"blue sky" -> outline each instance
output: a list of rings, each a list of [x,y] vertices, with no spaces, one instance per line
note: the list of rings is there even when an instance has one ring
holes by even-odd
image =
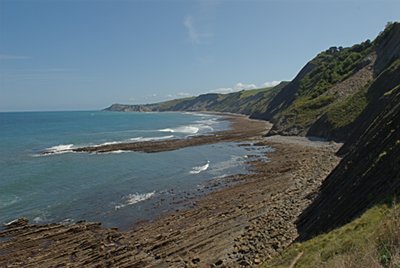
[[[225,92],[271,84],[275,81],[291,80],[304,64],[321,51],[333,46],[348,46],[375,37],[383,29],[387,22],[399,20],[400,1],[341,0],[337,1],[318,0],[246,1],[197,1],[81,0],[24,0],[0,0],[0,111],[73,110],[101,109],[113,103],[147,103],[210,92]]]

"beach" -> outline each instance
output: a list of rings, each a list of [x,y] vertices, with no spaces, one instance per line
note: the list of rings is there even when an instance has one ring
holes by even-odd
[[[209,134],[206,135],[194,136],[183,139],[173,139],[154,141],[132,142],[128,143],[106,144],[108,145],[81,147],[72,150],[75,152],[102,153],[121,151],[132,151],[150,153],[154,153],[175,150],[187,147],[204,145],[222,142],[237,142],[250,139],[250,140],[266,133],[270,126],[269,122],[258,120],[249,120],[246,116],[229,114],[231,115],[224,115],[224,120],[230,121],[230,129]]]
[[[314,197],[322,181],[338,163],[339,158],[334,155],[341,144],[318,141],[311,141],[305,138],[276,136],[264,137],[271,125],[264,121],[251,120],[243,116],[228,115],[226,119],[231,121],[231,129],[206,135],[181,140],[155,141],[111,145],[104,147],[88,147],[76,149],[85,152],[105,152],[112,150],[132,150],[151,153],[220,142],[232,141],[239,142],[256,150],[261,147],[272,147],[273,151],[265,154],[270,160],[266,162],[265,158],[253,157],[250,148],[248,156],[251,160],[248,165],[252,173],[235,175],[224,178],[222,183],[225,187],[217,187],[215,191],[201,197],[187,199],[187,205],[181,209],[161,215],[154,220],[137,223],[128,231],[120,231],[114,228],[103,228],[100,223],[77,222],[73,224],[58,224],[32,225],[23,223],[10,226],[0,233],[0,266],[37,267],[59,266],[64,267],[90,267],[94,266],[131,267],[224,267],[256,266],[291,244],[297,236],[295,225],[296,218]]]

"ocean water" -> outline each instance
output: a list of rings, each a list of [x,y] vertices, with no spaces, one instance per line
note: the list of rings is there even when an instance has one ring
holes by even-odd
[[[188,113],[123,113],[92,111],[94,112],[38,112],[0,113],[0,225],[19,217],[27,217],[32,223],[63,222],[72,222],[80,220],[99,221],[104,225],[110,227],[128,228],[137,221],[153,219],[162,213],[179,208],[190,198],[203,194],[208,185],[228,175],[247,172],[245,162],[249,153],[248,148],[234,143],[222,143],[186,148],[173,151],[148,154],[135,152],[115,152],[103,154],[72,153],[70,149],[82,146],[134,141],[180,138],[184,139],[194,135],[200,135],[229,128],[229,122],[216,115]],[[53,153],[49,155],[40,154],[45,151]]]

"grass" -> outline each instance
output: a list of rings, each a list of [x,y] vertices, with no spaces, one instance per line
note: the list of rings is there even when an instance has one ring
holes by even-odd
[[[400,89],[400,84],[398,85],[392,89],[388,91],[385,93],[384,92],[384,96],[389,96],[394,93],[398,90]]]
[[[302,128],[307,127],[312,124],[319,115],[321,115],[334,100],[333,96],[323,95],[315,98],[311,98],[301,97],[295,100],[289,109],[288,109],[281,114],[289,118],[293,118],[292,119],[291,125],[302,127]]]
[[[367,268],[378,267],[389,268],[400,267],[400,205],[392,205],[382,204],[375,206],[367,211],[360,217],[345,225],[326,234],[322,234],[302,243],[295,243],[279,256],[264,264],[260,267],[328,267],[345,268],[358,267],[363,267]],[[292,261],[298,258],[295,264]]]
[[[362,112],[368,104],[367,95],[366,97],[367,90],[369,85],[368,85],[354,94],[348,97],[342,101],[336,103],[329,107],[326,113],[327,119],[333,127],[338,128],[343,127],[350,124],[355,121],[355,120]]]
[[[263,92],[271,89],[274,87],[265,87],[267,88],[262,88],[247,90],[241,91],[240,98],[241,99],[253,96],[261,92]]]
[[[195,97],[186,97],[188,98],[176,99],[172,100],[156,104],[153,105],[157,106],[158,105],[159,110],[169,110],[176,105],[177,105],[186,101],[189,101],[195,99]]]

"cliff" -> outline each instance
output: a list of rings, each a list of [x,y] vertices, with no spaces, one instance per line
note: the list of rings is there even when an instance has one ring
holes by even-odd
[[[343,142],[349,138],[358,127],[357,119],[367,106],[376,99],[375,90],[369,90],[379,84],[378,80],[380,76],[400,55],[400,23],[391,23],[372,43],[368,40],[348,48],[332,47],[319,54],[302,69],[293,81],[281,90],[271,101],[265,113],[254,117],[271,121],[274,125],[269,134],[312,136],[316,136]]]
[[[298,222],[298,227],[301,239],[307,239],[321,232],[325,232],[350,221],[370,207],[400,192],[400,82],[395,88],[387,88],[386,93],[368,107],[362,115],[363,118],[371,118],[362,126],[361,135],[354,134],[345,145],[341,151],[347,151],[346,155],[330,175],[325,179],[318,195],[314,201],[301,215]],[[400,78],[400,69],[397,67],[397,74]]]
[[[142,105],[130,105],[114,104],[104,110],[108,111],[118,111],[122,112],[135,111],[139,112],[154,111],[207,111],[224,112],[244,114],[248,115],[256,113],[259,114],[265,112],[269,104],[269,102],[288,82],[281,82],[280,84],[274,87],[256,89],[252,90],[243,90],[243,91],[226,94],[219,94],[213,93],[205,94],[195,97],[173,100],[159,103]]]
[[[400,24],[393,24],[378,40],[376,46],[377,60],[373,70],[379,74],[365,91],[366,106],[352,123],[353,128],[338,154],[345,157],[327,178],[322,185],[318,195],[311,205],[304,211],[299,219],[298,224],[300,239],[307,239],[315,235],[329,230],[348,222],[358,216],[368,208],[389,198],[400,193],[400,61],[399,57],[400,45]]]

